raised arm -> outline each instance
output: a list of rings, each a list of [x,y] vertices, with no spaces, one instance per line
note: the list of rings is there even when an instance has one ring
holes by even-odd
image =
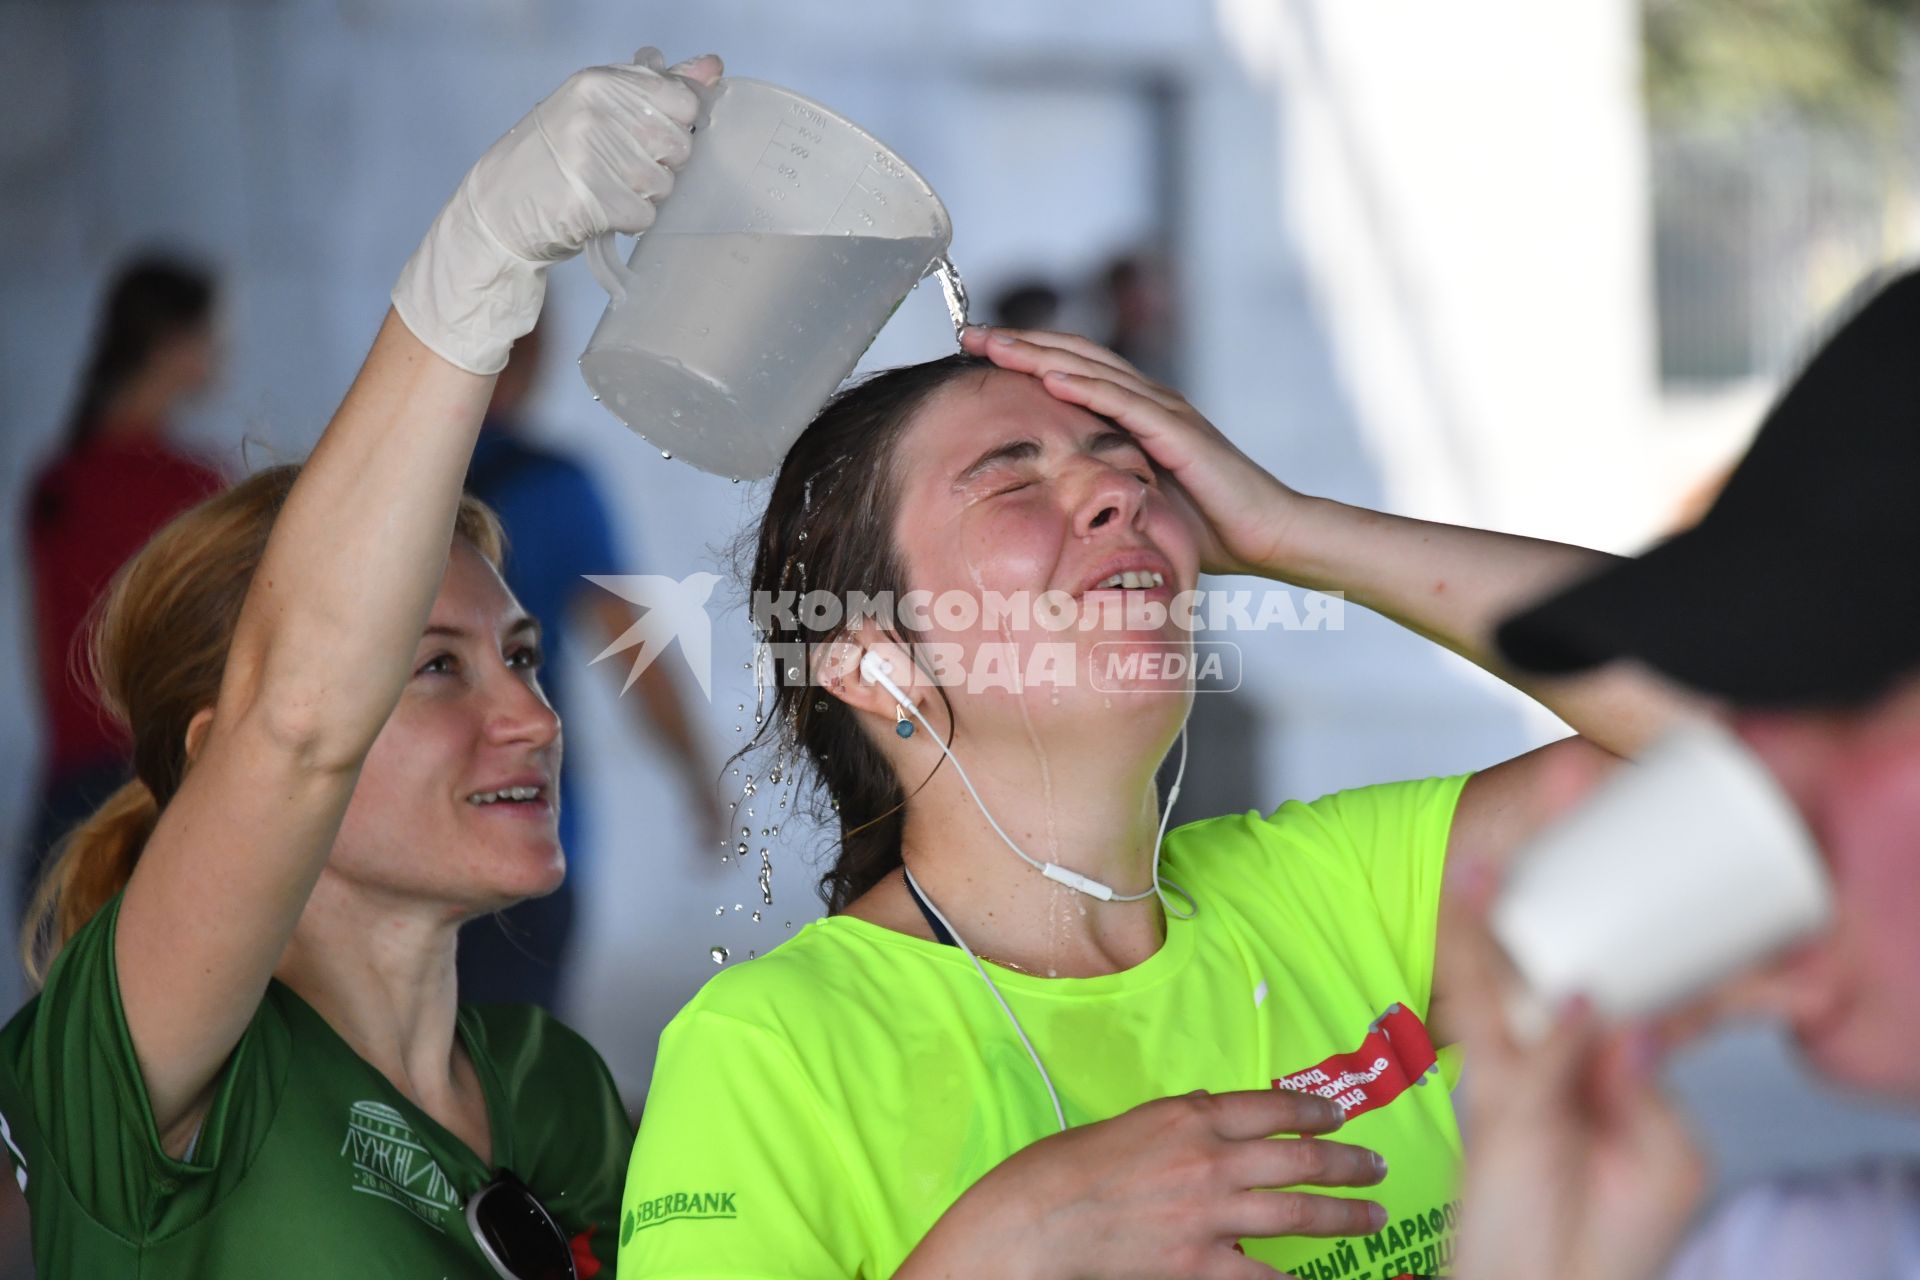
[[[602,230],[641,231],[671,182],[666,166],[684,160],[697,101],[690,87],[651,63],[590,69],[571,78],[476,164],[403,272],[389,313],[366,362],[288,496],[242,606],[216,703],[196,716],[189,733],[190,769],[141,854],[122,901],[116,938],[121,999],[156,1121],[173,1150],[196,1125],[212,1082],[255,1011],[329,854],[363,761],[409,679],[412,656],[445,571],[463,478],[497,369],[540,311],[545,269]],[[718,75],[717,59],[675,69],[708,80]]]

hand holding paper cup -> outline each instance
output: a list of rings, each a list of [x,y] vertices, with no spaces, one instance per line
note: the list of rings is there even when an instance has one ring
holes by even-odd
[[[1574,995],[1584,995],[1605,1018],[1635,1018],[1653,1014],[1701,992],[1827,923],[1831,915],[1831,893],[1822,859],[1796,809],[1767,770],[1732,733],[1716,725],[1697,723],[1672,731],[1635,762],[1616,771],[1580,808],[1536,838],[1521,854],[1489,915],[1489,924],[1525,984],[1509,1015],[1518,1034],[1534,1036],[1550,1025],[1553,1010]]]

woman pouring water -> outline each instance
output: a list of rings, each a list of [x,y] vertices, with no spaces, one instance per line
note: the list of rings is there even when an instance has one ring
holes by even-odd
[[[1255,465],[1180,397],[1089,342],[1061,335],[972,330],[963,355],[886,372],[839,394],[788,450],[753,543],[755,600],[796,592],[932,600],[916,619],[766,611],[779,675],[769,733],[817,776],[841,828],[824,888],[831,914],[758,961],[718,974],[665,1031],[622,1209],[623,1264],[657,1277],[1202,1276],[1431,1274],[1450,1258],[1460,1145],[1449,1098],[1450,993],[1434,984],[1441,878],[1450,852],[1498,862],[1545,817],[1543,777],[1560,759],[1635,751],[1678,710],[1666,693],[1621,674],[1526,686],[1581,734],[1472,776],[1387,784],[1166,830],[1154,777],[1181,734],[1193,693],[1188,679],[1093,665],[1103,652],[1192,652],[1177,604],[1202,572],[1244,573],[1340,591],[1499,674],[1490,632],[1510,606],[1602,559],[1577,548],[1387,516],[1301,495]],[[1053,598],[1068,624],[990,603]]]
[[[39,1275],[174,1277],[498,1276],[537,1280],[612,1273],[618,1189],[630,1132],[606,1067],[580,1038],[533,1008],[461,1006],[455,994],[455,938],[462,922],[554,889],[565,869],[554,826],[560,725],[538,687],[539,630],[501,583],[499,526],[460,490],[497,370],[540,311],[546,268],[603,230],[644,231],[690,145],[696,82],[717,77],[717,59],[663,71],[657,59],[577,74],[480,159],[405,269],[366,362],[305,467],[265,471],[168,525],[117,580],[95,640],[104,695],[130,721],[138,776],[68,840],[37,902],[30,945],[45,986],[0,1035],[0,1127],[30,1206]]]

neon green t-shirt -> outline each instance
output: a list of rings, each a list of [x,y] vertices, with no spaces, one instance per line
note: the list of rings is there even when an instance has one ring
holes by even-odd
[[[120,1004],[113,944],[117,898],[64,946],[42,991],[0,1031],[0,1130],[10,1171],[30,1206],[35,1267],[42,1277],[257,1278],[316,1280],[374,1276],[494,1279],[464,1217],[465,1202],[499,1168],[511,1169],[543,1202],[572,1241],[581,1277],[611,1277],[620,1180],[632,1133],[606,1066],[581,1038],[533,1006],[461,1006],[458,1031],[483,1084],[491,1124],[493,1168],[392,1086],[291,989],[274,981],[219,1077],[209,1113],[187,1158],[173,1158],[160,1144]]]
[[[1199,909],[1191,920],[1170,919],[1163,948],[1131,970],[1086,979],[1049,979],[989,966],[1051,1075],[1070,1125],[1099,1121],[1159,1096],[1285,1086],[1337,1097],[1349,1116],[1338,1138],[1381,1151],[1391,1170],[1382,1186],[1350,1193],[1381,1200],[1390,1222],[1372,1238],[1245,1240],[1248,1255],[1307,1277],[1438,1275],[1450,1257],[1460,1147],[1447,1078],[1426,1032],[1445,845],[1464,777],[1373,786],[1284,806],[1268,819],[1251,812],[1187,825],[1168,835],[1162,872],[1189,890]],[[889,1277],[959,1194],[1013,1153],[1057,1129],[1048,1095],[1009,1023],[962,951],[839,915],[811,925],[765,957],[716,976],[665,1030],[627,1181],[620,1230],[622,1271],[657,1279]]]

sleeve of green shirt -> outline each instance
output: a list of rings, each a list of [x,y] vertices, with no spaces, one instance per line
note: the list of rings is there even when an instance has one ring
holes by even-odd
[[[666,1028],[628,1173],[621,1216],[619,1262],[621,1275],[712,1280],[837,1280],[872,1272],[861,1256],[856,1220],[861,1211],[840,1158],[834,1129],[791,1049],[768,1031],[727,1015],[689,1008]]]
[[[55,960],[43,990],[8,1026],[1,1046],[11,1108],[28,1113],[19,1127],[33,1149],[25,1153],[30,1174],[59,1176],[82,1209],[113,1232],[133,1241],[175,1230],[205,1213],[244,1169],[271,1121],[286,1060],[286,1032],[262,1006],[217,1080],[214,1100],[187,1159],[175,1159],[163,1151],[121,1006],[114,949],[117,897],[67,943]]]
[[[1322,839],[1357,865],[1368,885],[1401,967],[1412,986],[1417,1012],[1425,1018],[1431,997],[1441,888],[1453,815],[1469,775],[1380,784],[1333,793],[1304,806],[1285,806],[1274,815],[1275,822],[1302,809],[1320,824]]]

